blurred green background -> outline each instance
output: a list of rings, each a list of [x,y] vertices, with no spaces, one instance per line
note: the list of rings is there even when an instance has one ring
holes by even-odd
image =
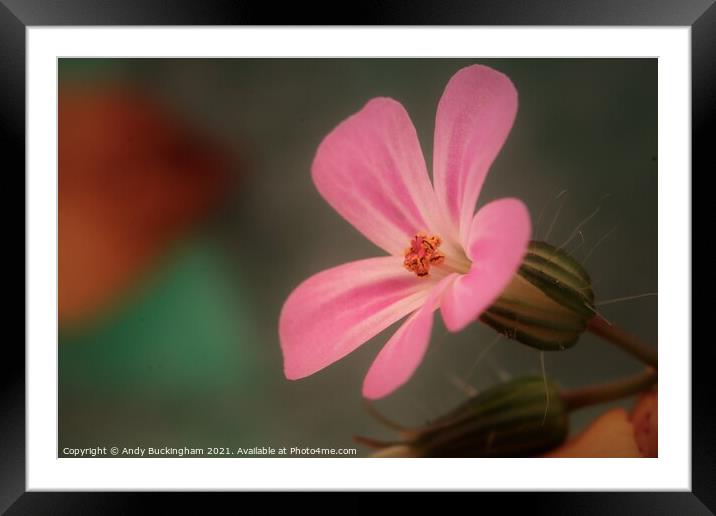
[[[59,60],[60,87],[90,91],[118,84],[139,89],[232,151],[231,174],[236,175],[208,215],[170,239],[113,301],[79,323],[59,326],[59,446],[287,446],[352,447],[354,433],[390,440],[392,433],[369,416],[362,404],[360,386],[373,358],[395,328],[391,328],[339,362],[303,381],[285,380],[277,330],[281,304],[295,286],[310,275],[339,263],[382,254],[322,200],[310,179],[310,164],[320,140],[338,123],[374,96],[390,96],[404,104],[416,127],[429,164],[436,104],[448,79],[462,66],[480,62],[506,73],[516,85],[520,103],[515,125],[485,184],[477,206],[503,196],[521,197],[530,208],[537,237],[544,238],[554,219],[549,241],[559,245],[599,206],[599,212],[582,228],[583,236],[569,243],[577,259],[587,257],[598,301],[657,291],[657,59],[471,59],[149,59]],[[503,338],[476,360],[495,339],[495,332],[477,323],[459,334],[449,334],[437,316],[428,356],[408,385],[375,406],[390,417],[407,425],[419,424],[447,411],[467,397],[467,385],[481,390],[506,377],[540,372],[539,352]],[[572,350],[544,355],[547,373],[564,387],[617,378],[641,370],[638,362],[588,334]],[[603,315],[650,342],[657,344],[657,298],[647,297],[601,306]],[[572,422],[575,432],[605,408],[577,412]],[[359,447],[359,457],[370,452]]]

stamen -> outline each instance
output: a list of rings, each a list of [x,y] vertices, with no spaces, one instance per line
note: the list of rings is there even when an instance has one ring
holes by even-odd
[[[430,267],[436,265],[442,264],[445,260],[445,256],[438,249],[442,242],[439,236],[436,235],[428,236],[422,233],[417,233],[410,242],[410,247],[406,248],[405,255],[404,265],[407,270],[414,273],[420,277],[428,276]]]

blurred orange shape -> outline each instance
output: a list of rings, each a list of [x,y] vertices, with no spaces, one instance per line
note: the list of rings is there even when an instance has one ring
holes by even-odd
[[[131,284],[163,250],[217,203],[229,179],[229,154],[139,90],[117,85],[97,89],[63,86],[59,93],[58,150],[58,284],[58,311],[60,324],[74,324],[100,312]]]
[[[614,409],[603,414],[594,421],[583,432],[552,452],[545,455],[547,457],[640,457],[639,450],[634,435],[633,426],[626,411],[622,409]]]
[[[658,396],[656,391],[651,391],[640,396],[636,404],[632,417],[632,421],[634,429],[635,437],[640,453],[646,457],[658,457]]]
[[[658,396],[656,391],[651,391],[639,397],[631,414],[621,408],[613,409],[601,415],[579,434],[555,450],[545,455],[545,457],[610,457],[615,458],[636,457],[658,457],[657,438],[658,434],[657,417]]]

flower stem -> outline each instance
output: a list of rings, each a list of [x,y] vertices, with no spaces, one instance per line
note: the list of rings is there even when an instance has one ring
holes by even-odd
[[[564,390],[559,394],[565,405],[567,411],[571,412],[585,407],[616,400],[628,397],[648,389],[657,383],[657,371],[651,368],[647,368],[647,370],[639,374],[610,383],[596,385],[570,390]]]
[[[587,329],[596,335],[606,340],[634,356],[647,365],[657,368],[658,362],[658,354],[656,349],[635,336],[610,323],[598,315],[587,321]]]

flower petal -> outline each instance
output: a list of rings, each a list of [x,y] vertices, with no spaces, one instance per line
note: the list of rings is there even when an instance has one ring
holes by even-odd
[[[521,201],[511,198],[504,198],[490,203],[481,208],[475,216],[469,234],[467,251],[472,263],[470,271],[466,274],[459,277],[446,291],[441,302],[441,312],[447,328],[451,331],[459,331],[475,319],[498,298],[518,269],[526,251],[531,232],[530,218],[526,207]]]
[[[312,166],[313,180],[321,194],[333,208],[370,240],[390,254],[401,255],[412,236],[421,231],[436,230],[433,219],[439,212],[415,129],[407,113],[401,104],[389,98],[375,98],[368,102],[362,109],[339,124],[320,144]]]
[[[408,273],[403,267],[402,260],[389,256],[352,262],[320,272],[306,280],[291,293],[282,309],[279,322],[279,334],[284,360],[284,371],[287,378],[296,379],[310,375],[338,360],[386,328],[420,307],[424,302],[435,281]]]
[[[388,395],[408,381],[421,362],[427,350],[433,323],[433,313],[445,288],[453,281],[457,275],[453,274],[446,277],[435,286],[421,308],[416,311],[396,332],[378,354],[367,374],[363,386],[363,395],[370,399],[377,399]]]
[[[500,150],[512,126],[517,110],[517,92],[509,78],[501,73],[483,65],[473,65],[460,70],[449,81],[438,105],[434,141],[433,167],[435,191],[441,205],[463,243],[467,237],[477,198],[489,168]]]

